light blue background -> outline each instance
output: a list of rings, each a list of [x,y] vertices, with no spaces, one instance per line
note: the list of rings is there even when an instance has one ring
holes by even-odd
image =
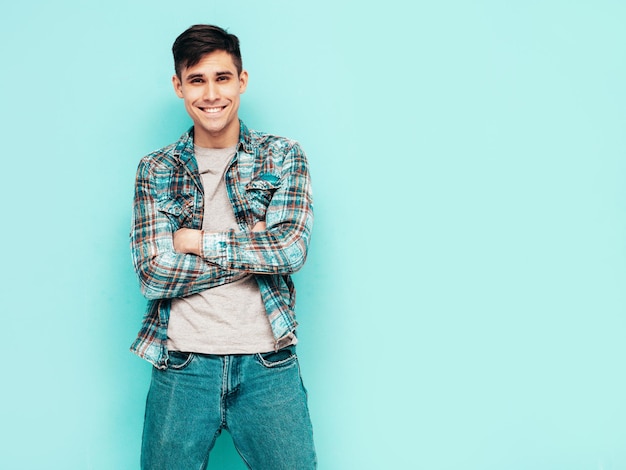
[[[134,174],[139,157],[176,139],[191,122],[171,88],[171,41],[188,26],[198,22],[214,22],[239,35],[251,85],[242,99],[241,115],[251,127],[299,139],[309,156],[316,197],[316,225],[308,264],[295,278],[299,290],[300,354],[315,430],[321,469],[626,470],[625,286],[626,278],[626,54],[626,3],[619,1],[464,1],[306,2],[280,0],[51,2],[5,2],[0,12],[2,196],[4,202],[1,286],[3,371],[0,392],[0,469],[136,469],[144,403],[151,367],[128,352],[145,308],[131,267],[127,239]],[[243,469],[228,437],[219,440],[210,468]]]

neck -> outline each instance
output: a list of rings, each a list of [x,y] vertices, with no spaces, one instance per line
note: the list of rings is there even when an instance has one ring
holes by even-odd
[[[239,135],[240,129],[238,120],[235,125],[231,126],[229,129],[225,129],[219,132],[213,133],[210,132],[205,129],[201,129],[197,126],[194,126],[194,144],[200,147],[207,148],[214,148],[216,149],[232,147],[237,145],[239,141]]]

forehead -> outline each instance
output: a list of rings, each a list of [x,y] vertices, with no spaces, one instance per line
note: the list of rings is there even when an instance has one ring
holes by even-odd
[[[222,72],[227,72],[229,71],[237,75],[237,68],[233,61],[232,57],[228,52],[219,50],[204,55],[197,64],[184,68],[182,72],[183,75],[196,74],[201,73],[206,75]]]

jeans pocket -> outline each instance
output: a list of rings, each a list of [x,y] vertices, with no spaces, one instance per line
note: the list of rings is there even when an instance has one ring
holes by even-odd
[[[176,351],[168,351],[168,369],[177,370],[182,370],[188,366],[191,362],[195,356],[193,353],[184,352]]]
[[[294,346],[289,346],[279,350],[265,353],[257,353],[256,356],[257,361],[266,368],[271,368],[286,367],[296,363],[297,357]]]

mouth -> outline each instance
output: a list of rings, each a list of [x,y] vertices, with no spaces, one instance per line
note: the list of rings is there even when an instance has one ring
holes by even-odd
[[[226,108],[226,106],[217,106],[219,107],[213,106],[215,107],[200,107],[198,108],[206,114],[216,114],[220,112]]]

